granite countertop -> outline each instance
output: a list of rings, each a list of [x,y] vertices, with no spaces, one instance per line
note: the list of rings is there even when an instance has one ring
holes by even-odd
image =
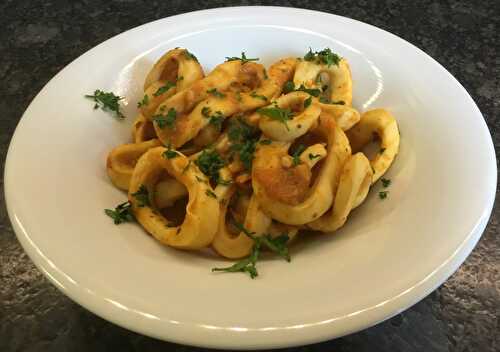
[[[10,139],[23,112],[37,93],[53,75],[85,51],[116,34],[152,20],[199,9],[235,5],[276,5],[302,7],[339,14],[369,23],[394,33],[423,49],[451,72],[468,90],[485,116],[498,154],[500,142],[500,1],[488,0],[479,2],[455,1],[336,1],[147,1],[45,1],[39,5],[32,5],[38,2],[5,0],[0,3],[0,82],[0,230],[0,351],[157,351],[161,350],[198,351],[203,350],[155,340],[126,330],[101,319],[65,297],[37,270],[19,245],[8,219],[3,196],[3,166]],[[288,350],[293,351],[475,351],[500,351],[500,345],[500,209],[497,202],[484,235],[468,259],[450,279],[428,297],[405,312],[370,329],[335,340]]]

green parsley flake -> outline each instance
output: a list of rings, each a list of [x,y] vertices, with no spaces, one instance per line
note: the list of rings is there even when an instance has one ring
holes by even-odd
[[[312,101],[312,97],[311,96],[305,100],[304,101],[304,109],[305,109],[311,105]]]
[[[230,125],[228,132],[228,136],[231,143],[230,149],[231,155],[237,154],[240,160],[243,164],[246,170],[250,170],[253,160],[257,142],[260,136],[260,132],[259,129],[247,124],[243,119],[239,118]]]
[[[143,207],[152,205],[151,204],[149,198],[149,194],[148,190],[145,185],[141,184],[139,188],[136,192],[131,194],[137,201],[138,203],[138,207]]]
[[[154,93],[152,94],[156,97],[159,96],[165,93],[172,88],[176,86],[176,84],[169,81],[167,81],[167,83],[163,86],[157,89],[158,90]]]
[[[300,164],[300,156],[304,151],[306,148],[303,144],[299,144],[296,149],[293,153],[292,155],[293,161],[293,166],[296,166]]]
[[[217,195],[212,191],[208,189],[206,189],[205,193],[206,195],[215,199],[217,199]]]
[[[390,179],[382,178],[381,177],[381,181],[384,188],[386,188],[390,186],[391,182],[391,180]]]
[[[259,143],[263,145],[268,145],[272,144],[272,140],[266,139],[264,139],[259,142]]]
[[[260,59],[258,58],[247,58],[244,51],[243,53],[242,51],[241,55],[241,59],[240,57],[226,57],[226,61],[232,61],[241,60],[242,62],[242,64],[244,64],[251,61],[257,61]]]
[[[256,92],[253,92],[249,95],[253,98],[260,99],[264,101],[266,101],[269,99],[266,96],[257,94]]]
[[[85,97],[91,99],[95,102],[94,109],[100,108],[104,111],[110,111],[115,112],[116,116],[121,119],[125,117],[120,110],[119,101],[125,98],[118,96],[111,92],[105,92],[101,90],[95,90],[93,95],[85,95]]]
[[[257,109],[257,112],[273,120],[283,123],[286,127],[288,131],[288,126],[287,121],[292,119],[293,117],[293,112],[289,109],[284,109],[277,107],[279,106],[273,106],[275,107],[261,108]]]
[[[388,192],[389,191],[380,191],[378,194],[380,199],[384,199],[387,198]]]
[[[131,205],[132,204],[128,201],[118,205],[114,210],[110,209],[105,209],[105,214],[112,218],[114,222],[115,226],[116,225],[126,222],[130,222],[135,220],[135,218],[132,212]]]
[[[334,65],[338,66],[339,63],[341,59],[341,57],[335,53],[333,53],[331,49],[327,48],[321,51],[317,52],[312,52],[312,49],[310,48],[308,53],[304,56],[304,60],[307,61],[313,61],[319,64],[324,64],[328,66]]]
[[[251,232],[241,224],[235,222],[234,225],[237,228],[247,236],[252,239],[254,243],[249,257],[243,259],[228,267],[222,268],[213,268],[212,271],[215,272],[219,271],[224,272],[239,272],[248,273],[251,278],[253,279],[258,276],[258,272],[256,266],[258,260],[261,252],[261,248],[264,247],[277,254],[289,262],[291,260],[287,244],[289,240],[288,234],[284,233],[274,238],[269,234],[265,234],[259,237],[255,236],[255,232]]]
[[[206,91],[207,93],[212,95],[218,98],[224,98],[225,96],[225,94],[218,91],[217,88],[213,88],[211,89],[210,89]]]
[[[172,159],[178,157],[179,155],[180,154],[176,151],[172,149],[168,149],[162,154],[164,158],[168,159]]]
[[[173,129],[175,126],[175,121],[177,116],[177,112],[174,108],[170,108],[166,115],[159,114],[152,117],[152,119],[158,126],[158,127],[162,129],[166,127]]]
[[[319,154],[315,154],[309,153],[309,155],[308,156],[310,160],[313,160],[320,157],[322,156]]]
[[[149,97],[146,93],[143,97],[143,99],[139,102],[137,103],[137,107],[139,108],[145,106],[147,106],[149,103]]]
[[[200,156],[194,161],[194,162],[202,172],[204,174],[208,177],[215,183],[219,183],[220,177],[219,170],[226,165],[225,161],[221,157],[218,152],[212,149],[206,149],[201,152]]]

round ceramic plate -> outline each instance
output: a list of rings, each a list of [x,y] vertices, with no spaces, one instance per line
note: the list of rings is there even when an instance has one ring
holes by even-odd
[[[496,164],[492,141],[483,117],[468,93],[445,69],[419,49],[392,34],[360,22],[330,14],[290,8],[242,7],[207,10],[167,18],[135,28],[104,42],[75,60],[52,79],[31,103],[20,122],[11,143],[5,171],[5,187],[9,215],[20,242],[36,265],[60,290],[87,309],[119,325],[147,335],[180,343],[221,348],[250,349],[300,345],[338,337],[370,326],[404,310],[431,292],[458,268],[475,245],[485,227],[493,205],[496,185]],[[207,72],[228,56],[239,56],[241,51],[267,65],[285,56],[303,56],[310,47],[318,51],[328,46],[350,61],[354,83],[354,106],[362,111],[382,106],[394,113],[401,130],[401,151],[386,177],[392,180],[387,199],[381,200],[377,195],[381,185],[374,185],[366,202],[352,213],[346,225],[334,235],[311,238],[292,248],[292,263],[270,258],[259,264],[259,277],[252,281],[247,275],[211,273],[211,267],[229,264],[220,258],[163,247],[135,224],[114,225],[102,211],[125,200],[127,196],[112,185],[105,172],[105,158],[110,149],[130,139],[130,130],[146,73],[163,52],[178,46],[187,48],[197,56]],[[125,122],[97,109],[83,95],[100,88],[125,97]]]

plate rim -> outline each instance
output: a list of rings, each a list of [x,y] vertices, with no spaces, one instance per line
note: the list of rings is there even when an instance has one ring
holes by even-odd
[[[222,7],[193,11],[162,18],[134,27],[109,38],[83,53],[66,65],[45,84],[29,104],[18,123],[9,144],[4,170],[4,192],[8,215],[15,233],[24,250],[38,269],[64,294],[77,303],[93,313],[115,324],[145,335],[164,340],[193,346],[226,349],[254,349],[291,347],[333,339],[370,327],[390,318],[420,301],[447,280],[465,260],[477,243],[485,229],[493,209],[496,193],[496,187],[492,188],[488,204],[483,207],[482,215],[477,221],[474,227],[447,260],[411,288],[392,298],[381,307],[371,307],[361,314],[349,318],[350,323],[343,328],[329,329],[331,322],[295,330],[291,342],[285,342],[280,335],[272,333],[252,335],[251,331],[244,334],[240,331],[225,329],[219,337],[224,336],[225,340],[210,338],[214,336],[214,332],[200,326],[187,323],[182,327],[185,331],[179,330],[178,324],[163,320],[164,329],[163,333],[136,323],[146,318],[138,316],[133,319],[123,309],[85,291],[77,286],[69,284],[68,277],[57,268],[50,265],[50,261],[31,239],[14,212],[10,193],[12,180],[9,172],[18,132],[27,121],[30,109],[41,93],[72,64],[98,48],[121,36],[125,36],[144,27],[167,20],[177,20],[182,17],[207,14],[215,12],[243,11],[247,9],[286,12],[298,14],[304,11],[317,16],[333,16],[337,18],[356,22],[376,31],[380,31],[407,45],[425,56],[427,60],[444,73],[461,89],[479,115],[489,137],[488,149],[496,161],[496,154],[492,138],[483,115],[470,95],[460,82],[436,60],[415,45],[392,33],[370,24],[355,19],[326,12],[294,7],[266,6],[236,6],[234,7]],[[492,184],[497,185],[497,166],[494,162]],[[252,341],[256,335],[263,337],[262,341]],[[286,328],[277,328],[279,332],[286,332]],[[368,320],[365,315],[371,316]]]

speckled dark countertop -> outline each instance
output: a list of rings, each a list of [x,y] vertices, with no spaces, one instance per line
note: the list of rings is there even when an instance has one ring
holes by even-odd
[[[159,18],[200,9],[233,5],[276,5],[304,7],[343,15],[375,25],[398,35],[421,48],[445,66],[468,90],[485,116],[499,154],[500,143],[500,1],[494,0],[477,2],[457,1],[382,1],[310,1],[102,1],[45,1],[43,5],[33,5],[34,1],[5,0],[0,3],[0,164],[0,175],[10,139],[20,117],[34,96],[53,75],[79,55],[101,42],[122,31]],[[500,350],[500,209],[497,202],[487,229],[475,250],[455,274],[435,292],[407,311],[370,329],[336,340],[289,350],[294,351],[467,351],[476,352]],[[6,213],[3,190],[3,180],[0,176],[0,351],[167,351],[202,351],[198,349],[159,341],[133,333],[103,320],[82,308],[63,295],[42,276],[23,251],[15,237]]]

